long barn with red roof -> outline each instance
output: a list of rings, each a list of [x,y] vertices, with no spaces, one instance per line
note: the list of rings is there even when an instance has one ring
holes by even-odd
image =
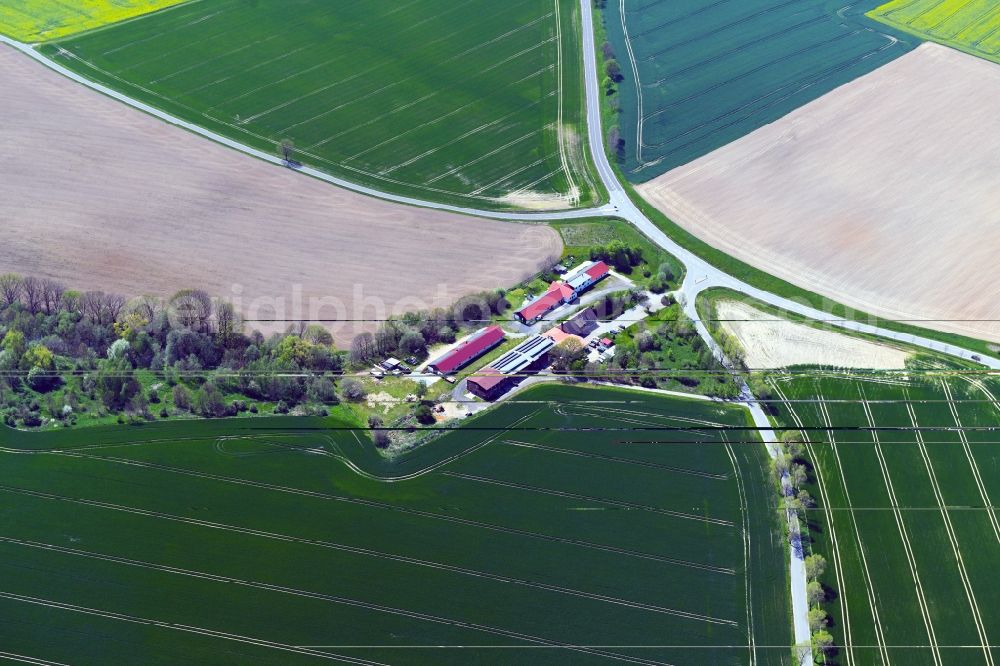
[[[445,375],[453,373],[470,363],[498,345],[505,339],[505,334],[502,328],[496,325],[491,325],[472,334],[449,351],[429,364],[427,368],[438,374]]]
[[[594,262],[590,261],[581,264],[567,274],[564,280],[551,283],[548,289],[539,297],[514,314],[524,324],[532,324],[553,309],[576,298],[610,273],[610,267],[603,261]]]

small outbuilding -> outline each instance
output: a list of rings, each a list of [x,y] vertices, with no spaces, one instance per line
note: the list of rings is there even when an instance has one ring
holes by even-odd
[[[597,327],[599,319],[596,311],[592,308],[588,307],[562,323],[560,327],[563,332],[581,337],[585,337]]]
[[[504,375],[490,366],[479,371],[467,380],[467,385],[470,392],[474,395],[484,400],[491,401],[495,400],[501,396],[510,389],[512,385],[512,381],[510,377]]]

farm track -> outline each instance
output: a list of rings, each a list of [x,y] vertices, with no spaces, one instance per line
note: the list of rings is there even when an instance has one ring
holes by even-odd
[[[851,509],[850,514],[858,556],[865,582],[865,589],[872,618],[879,653],[882,664],[887,666],[891,663],[886,647],[886,641],[884,636],[882,622],[879,616],[878,605],[873,578],[869,569],[867,557],[862,539],[855,512]],[[821,393],[817,404],[823,426],[825,426],[829,444],[839,473],[835,475],[839,482],[848,508],[853,509],[854,505],[848,489],[845,467],[842,463],[831,419]]]
[[[405,204],[504,220],[541,223],[551,220],[580,219],[611,216],[620,217],[631,223],[660,247],[675,256],[687,269],[680,291],[686,298],[685,313],[695,321],[699,318],[694,308],[695,299],[702,291],[718,287],[729,288],[798,315],[827,322],[833,326],[915,345],[967,360],[973,353],[957,346],[850,320],[832,320],[824,312],[752,286],[727,274],[672,240],[637,208],[619,182],[603,150],[600,97],[597,81],[597,70],[591,5],[585,0],[581,0],[588,142],[592,159],[602,183],[609,193],[609,202],[599,207],[551,212],[503,212],[456,206],[396,195],[339,178],[309,167],[301,168],[303,173],[337,186],[374,197]],[[0,35],[0,43],[4,43],[68,78],[160,119],[238,151],[276,165],[283,166],[281,159],[183,120],[79,75],[48,58],[30,46]],[[1000,369],[1000,359],[984,356],[981,363],[993,369]]]
[[[580,547],[586,549],[605,552],[687,568],[729,575],[735,574],[734,569],[632,550],[578,539],[562,537],[427,511],[396,506],[388,503],[349,497],[204,472],[160,464],[113,457],[63,452],[55,455],[89,459],[168,472],[175,474],[252,487],[277,492],[331,501],[340,502],[412,515],[428,519],[442,521],[484,530]]]
[[[734,527],[733,522],[728,520],[698,515],[664,508],[600,497],[536,486],[475,475],[445,471],[442,475],[464,480],[493,485],[535,493],[598,503],[630,510],[636,510],[653,512],[681,519],[730,527]]]
[[[990,645],[980,611],[978,602],[972,587],[947,505],[923,439],[923,434],[919,428],[916,415],[911,404],[907,403],[906,408],[914,429],[918,449],[923,460],[938,506],[949,542],[956,560],[960,579],[970,608],[985,660],[989,666],[993,666],[994,662]]]
[[[749,666],[757,666],[757,649],[755,635],[755,626],[753,616],[753,605],[752,586],[750,581],[751,533],[749,517],[749,507],[742,477],[741,477],[735,456],[727,437],[723,433],[722,437],[727,455],[730,461],[737,484],[740,501],[740,511],[742,519],[741,532],[743,541],[744,575],[744,588],[747,630]]]
[[[537,444],[514,440],[503,440],[502,444],[531,449],[598,460],[660,469],[681,474],[716,480],[728,480],[728,475],[718,474],[635,459],[612,456]]]
[[[864,395],[863,388],[859,387],[862,399],[862,406],[872,433],[874,447],[880,468],[883,481],[890,500],[892,511],[914,585],[919,607],[935,665],[942,666],[941,656],[929,608],[919,574],[919,569],[916,562],[908,532],[900,510],[900,505],[896,497],[895,489],[888,471],[888,465],[882,450],[878,432],[875,428],[875,421],[868,402]]]
[[[941,380],[940,384],[948,402],[949,410],[956,425],[958,435],[967,461],[971,470],[978,491],[986,511],[998,545],[1000,545],[1000,524],[997,519],[996,510],[988,494],[978,465],[972,453],[969,440],[954,401],[952,393],[947,381]],[[972,386],[976,386],[975,380],[968,380]],[[981,382],[978,387],[982,387]]]
[[[298,421],[297,429],[260,425],[260,436],[217,448],[224,428],[210,429],[199,439],[159,437],[160,445],[145,447],[98,434],[86,442],[70,436],[53,442],[9,440],[24,453],[3,453],[10,474],[0,491],[19,512],[5,514],[3,535],[4,571],[30,571],[30,579],[10,578],[2,592],[64,605],[52,611],[52,627],[74,622],[69,606],[194,627],[395,663],[383,654],[382,629],[399,631],[429,623],[424,631],[444,645],[501,647],[521,653],[529,645],[546,646],[564,660],[688,663],[674,656],[697,646],[728,654],[746,651],[744,616],[761,620],[741,604],[748,581],[734,577],[757,573],[773,544],[756,547],[753,566],[747,567],[744,536],[721,531],[706,565],[662,557],[669,554],[701,556],[701,527],[683,528],[688,545],[671,545],[681,532],[660,535],[653,541],[615,532],[615,525],[657,526],[660,518],[579,512],[558,525],[520,515],[529,506],[559,515],[565,503],[550,499],[510,500],[511,516],[494,505],[501,492],[464,489],[440,475],[396,491],[368,482],[340,465],[314,456],[321,447],[360,456],[348,431],[326,444],[319,425]],[[757,524],[768,517],[757,492],[751,504],[738,490],[722,449],[642,453],[653,461],[685,461],[684,467],[716,470],[729,480],[714,498],[730,512],[738,502]],[[614,628],[581,635],[573,621],[529,622],[536,600],[544,608],[581,609],[582,617],[631,618],[620,639]],[[582,479],[601,474],[602,460],[539,453],[538,465]],[[259,622],[237,610],[245,602],[287,610],[284,623],[301,611],[311,619],[293,627]],[[524,454],[499,446],[460,465],[461,471],[505,468]],[[483,435],[455,435],[439,454],[410,461],[420,467],[481,442]],[[319,619],[365,617],[368,636],[353,638]],[[685,643],[674,646],[642,639],[639,626],[685,632]],[[728,409],[735,425],[741,422],[735,409],[684,401],[678,414],[714,416]],[[126,592],[131,586],[168,585],[176,579],[177,593],[172,599]],[[215,546],[207,558],[158,546],[188,541]],[[565,568],[571,562],[608,564],[620,573],[595,579],[584,569]],[[27,513],[74,524],[66,540]],[[488,422],[501,427],[533,413],[530,404]],[[627,461],[619,472],[655,479],[657,469]],[[410,591],[434,589],[441,593],[407,598],[390,580],[413,580]],[[596,452],[614,454],[613,436],[587,436]],[[254,458],[272,449],[289,453],[269,460],[274,474],[264,474]],[[579,540],[596,529],[615,545],[608,548]],[[34,474],[49,467],[66,471],[53,486]],[[481,594],[495,595],[495,610],[462,612],[462,606],[479,609]],[[526,555],[517,565],[492,551],[510,547]],[[15,650],[50,658],[65,657],[56,644],[49,650]],[[202,649],[226,650],[223,643],[203,633]],[[288,511],[314,516],[300,526],[286,521]],[[600,498],[632,497],[612,483]],[[754,456],[737,450],[739,471],[756,462]],[[133,632],[108,616],[104,632]],[[69,577],[65,588],[44,589],[48,578]],[[382,571],[367,584],[349,572]],[[438,538],[448,539],[459,551],[439,550]],[[219,608],[189,607],[203,596]],[[101,581],[115,581],[106,597],[99,595]],[[565,424],[565,418],[550,411],[546,423]],[[386,525],[374,535],[358,522]],[[541,445],[561,442],[554,434],[538,439]],[[629,549],[649,544],[650,558]],[[149,492],[133,497],[130,486],[144,486]],[[538,391],[562,395],[560,387],[538,387]],[[10,609],[25,600],[0,597]],[[17,627],[1,635],[32,636]],[[149,533],[147,542],[127,536]],[[684,488],[687,493],[715,479]],[[330,576],[312,576],[329,566]],[[99,441],[103,449],[82,448]],[[646,571],[640,580],[628,571]],[[487,499],[461,502],[462,496]],[[291,562],[311,563],[306,570]]]
[[[461,567],[315,539],[309,539],[213,522],[193,520],[188,518],[116,505],[115,510],[212,529],[217,529],[262,538],[345,552],[365,557],[371,557],[482,579],[586,599],[649,612],[660,613],[688,619],[704,619],[700,615],[679,610],[533,581]],[[55,551],[67,554],[103,560],[230,583],[301,596],[309,596],[347,605],[362,605],[360,601],[325,594],[313,591],[296,589],[255,581],[250,581],[136,560],[72,548],[23,540],[0,535],[0,542]]]
[[[844,569],[836,529],[830,509],[833,505],[830,501],[828,492],[819,463],[814,468],[822,505],[820,509],[824,514],[828,528],[833,551],[831,554],[834,566],[834,573],[843,622],[843,626],[845,650],[845,665],[851,666],[855,663],[854,644],[852,637],[849,610],[846,599],[847,591],[844,581]],[[812,460],[818,461],[817,452],[809,438],[804,423],[791,405],[786,396],[777,383],[772,378],[771,387],[783,402],[788,410],[793,422],[805,442],[806,450]],[[813,661],[810,654],[809,663]]]
[[[333,184],[390,201],[493,218],[529,222],[617,215],[629,221],[664,249],[670,252],[688,268],[681,292],[686,296],[686,313],[694,319],[699,319],[693,308],[698,294],[708,288],[726,287],[738,290],[767,303],[800,315],[817,319],[830,319],[822,312],[753,287],[726,274],[671,240],[633,204],[612,170],[603,151],[603,138],[600,123],[600,99],[597,86],[591,6],[589,0],[581,0],[588,139],[592,157],[602,182],[608,190],[610,202],[602,207],[549,213],[516,213],[500,212],[442,204],[390,194],[328,175],[316,169],[302,168],[304,173]],[[282,162],[275,157],[184,121],[80,76],[43,56],[27,45],[0,36],[0,42],[6,43],[64,75],[145,112],[227,146],[279,166]],[[965,359],[972,353],[956,346],[853,321],[835,321],[829,323],[849,330],[877,335]],[[994,369],[1000,368],[1000,361],[986,356],[982,363]],[[706,336],[711,347],[717,349],[710,337],[701,327],[698,331]],[[638,557],[655,557],[639,553]]]
[[[280,3],[262,2],[240,14],[216,11],[217,0],[204,0],[205,19],[178,29],[177,23],[157,16],[127,31],[113,29],[98,35],[85,35],[39,48],[52,59],[72,58],[70,67],[110,86],[134,93],[146,101],[264,151],[283,137],[296,141],[298,160],[401,195],[432,197],[458,207],[473,204],[499,209],[516,208],[519,200],[505,196],[515,189],[543,199],[535,204],[555,211],[595,200],[595,193],[576,189],[587,178],[583,148],[572,136],[580,122],[579,108],[563,99],[577,100],[579,58],[574,36],[565,37],[571,23],[562,0],[549,4],[520,0],[477,12],[474,2],[428,4],[423,12],[382,3],[365,15],[355,9],[297,5],[277,34],[260,30],[261,19],[274,18]],[[427,182],[441,174],[435,163],[451,169],[457,162],[481,155],[541,120],[552,127],[526,145],[454,175]],[[400,68],[385,51],[372,51],[362,34],[376,24],[394,35],[392,52],[412,44],[412,58],[426,61],[422,67]],[[336,40],[313,43],[313,49],[283,49],[287,37],[296,31],[315,41],[317,25],[344,25]],[[420,39],[419,31],[432,30],[426,23],[435,23],[431,39]],[[518,109],[520,101],[539,100],[539,106]],[[347,34],[359,40],[355,49],[343,43]],[[511,110],[516,115],[507,123],[497,119]],[[440,75],[429,80],[432,68]]]
[[[156,619],[123,614],[96,608],[64,603],[49,599],[12,593],[0,590],[0,598],[17,602],[38,605],[51,609],[67,611],[119,621],[196,634],[207,637],[243,643],[265,648],[315,657],[328,660],[365,666],[389,666],[381,663],[347,656],[279,643],[251,637],[217,631],[206,628],[164,621]]]

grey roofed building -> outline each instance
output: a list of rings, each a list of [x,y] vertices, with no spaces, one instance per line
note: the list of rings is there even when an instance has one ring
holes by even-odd
[[[583,310],[568,320],[563,322],[560,327],[564,333],[585,337],[596,328],[599,319],[597,313],[591,306]]]
[[[544,357],[546,353],[555,343],[550,337],[536,335],[529,338],[491,364],[492,368],[504,375],[511,375],[528,369]]]

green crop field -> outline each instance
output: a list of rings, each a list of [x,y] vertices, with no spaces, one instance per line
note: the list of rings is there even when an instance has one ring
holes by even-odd
[[[1000,4],[995,0],[893,0],[870,12],[869,16],[900,30],[912,33],[922,38],[941,43],[993,61],[1000,63]]]
[[[178,4],[187,0],[74,0],[70,2],[58,0],[0,0],[0,32],[22,41],[31,42],[54,39],[93,29]]]
[[[1000,412],[997,382],[972,375],[918,375],[909,377],[787,376],[776,381],[780,422],[792,428],[802,428],[813,469],[813,494],[819,506],[809,513],[813,550],[825,556],[830,565],[824,580],[834,591],[832,632],[841,647],[836,661],[841,664],[993,664],[1000,656],[997,646],[1000,633],[1000,582],[995,571],[1000,558],[1000,523],[993,507],[1000,494],[1000,450],[997,446]]]
[[[203,0],[40,48],[77,72],[211,130],[275,154],[278,141],[292,139],[297,160],[367,186],[421,198],[488,208],[553,207],[592,203],[596,195],[585,155],[578,3],[574,0],[520,0],[499,4],[478,0],[423,0],[326,3],[313,0]]]
[[[165,423],[137,427],[41,433],[0,432],[0,644],[4,653],[69,663],[400,663],[597,663],[688,664],[787,663],[790,653],[787,558],[762,444],[746,440],[746,423],[745,412],[717,403],[652,396],[621,390],[539,386],[400,460],[381,459],[364,436],[334,419],[287,418]]]
[[[872,0],[855,3],[808,0],[697,0],[673,3],[662,0],[610,0],[601,18],[623,74],[619,120],[625,145],[623,171],[632,182],[643,182],[701,156],[744,135],[907,52],[913,46],[863,15],[878,3]]]

